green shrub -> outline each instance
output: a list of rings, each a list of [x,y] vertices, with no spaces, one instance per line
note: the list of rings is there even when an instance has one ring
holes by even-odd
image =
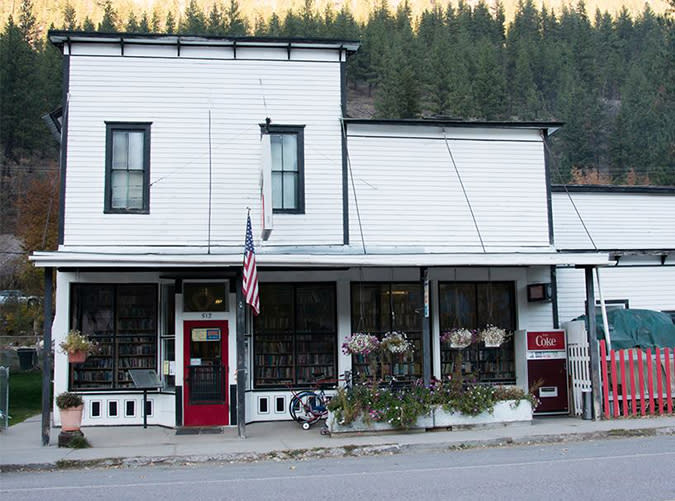
[[[80,395],[73,393],[67,392],[63,392],[56,397],[56,403],[59,409],[67,409],[80,406],[84,403]]]

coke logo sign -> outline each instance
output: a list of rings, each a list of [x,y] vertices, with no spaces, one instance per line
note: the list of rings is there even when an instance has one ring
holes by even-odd
[[[547,331],[545,332],[528,332],[528,350],[565,350],[565,336],[564,331]]]
[[[557,344],[556,340],[552,338],[541,335],[537,335],[535,339],[535,344],[539,347],[548,347],[548,348],[556,346]]]

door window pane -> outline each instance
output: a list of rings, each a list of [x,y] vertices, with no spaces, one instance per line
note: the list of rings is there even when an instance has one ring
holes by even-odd
[[[184,312],[222,312],[228,310],[226,283],[186,283],[183,288]]]

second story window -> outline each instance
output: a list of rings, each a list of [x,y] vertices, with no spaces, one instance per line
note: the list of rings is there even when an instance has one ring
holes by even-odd
[[[106,140],[106,176],[105,213],[149,213],[150,133],[150,123],[126,123],[108,122]]]
[[[282,126],[270,125],[268,129],[270,137],[272,181],[272,204],[274,212],[281,213],[304,213],[304,126]]]

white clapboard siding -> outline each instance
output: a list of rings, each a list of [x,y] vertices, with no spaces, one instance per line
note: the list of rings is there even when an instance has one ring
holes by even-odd
[[[600,268],[600,276],[604,300],[629,300],[629,308],[675,311],[675,267],[663,266],[620,267]],[[584,270],[574,269],[558,269],[557,274],[557,284],[559,317],[561,322],[569,321],[584,313],[585,303],[585,287]],[[600,299],[596,285],[596,300]]]
[[[527,302],[527,307],[526,311],[527,317],[527,322],[525,325],[528,330],[535,331],[549,330],[553,328],[553,324],[552,301],[543,301],[541,302]],[[547,283],[551,282],[550,267],[527,267],[527,284]],[[519,292],[523,297],[527,297],[527,288]],[[524,314],[519,311],[519,315]]]
[[[64,244],[68,246],[111,246],[115,245],[178,246],[206,245],[208,237],[209,163],[209,110],[211,115],[212,212],[211,239],[212,245],[241,246],[244,238],[246,207],[251,207],[255,236],[260,236],[260,124],[269,116],[273,124],[305,125],[305,215],[274,215],[274,231],[266,245],[341,244],[343,240],[340,84],[340,70],[338,62],[216,60],[74,56],[70,60],[70,72]],[[104,214],[105,147],[106,121],[151,122],[151,164],[150,215]]]
[[[441,131],[430,132],[426,127],[413,138],[403,136],[413,128],[403,127],[385,137],[376,137],[377,127],[359,127],[349,126],[348,142],[353,181],[349,186],[350,214],[350,238],[353,243],[361,239],[356,207],[357,201],[366,246],[441,246],[457,250],[480,251],[480,241],[469,209],[453,166]],[[543,147],[536,131],[518,131],[518,138],[526,140],[499,139],[499,130],[485,129],[450,129],[448,136],[462,135],[461,139],[448,139],[449,144],[487,249],[498,247],[544,247],[549,245],[545,171]]]
[[[592,192],[570,194],[594,242],[599,249],[675,249],[675,194],[602,193]],[[552,193],[552,200],[555,242],[558,249],[593,249],[591,241],[586,233],[567,193]]]

